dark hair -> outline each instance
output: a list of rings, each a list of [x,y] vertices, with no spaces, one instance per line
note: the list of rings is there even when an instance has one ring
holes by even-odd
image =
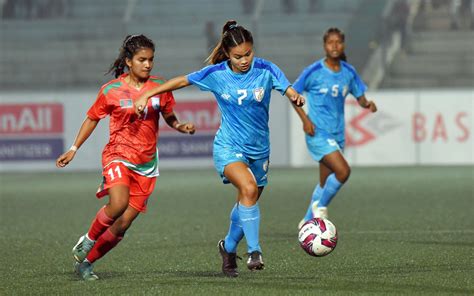
[[[249,42],[253,44],[253,38],[251,32],[239,25],[237,25],[237,21],[232,20],[227,21],[223,27],[221,38],[219,42],[205,61],[209,64],[215,64],[219,63],[228,59],[226,53],[229,53],[230,49],[239,45],[245,42]]]
[[[155,49],[154,44],[152,40],[143,35],[129,35],[124,39],[119,55],[110,68],[106,74],[114,72],[115,79],[116,78],[123,74],[126,66],[127,68],[126,62],[126,58],[132,59],[138,50],[145,48],[150,48],[154,53]]]
[[[345,36],[344,32],[339,29],[335,27],[330,27],[325,33],[323,37],[323,41],[325,44],[327,40],[331,34],[338,34],[343,42],[345,42]],[[343,52],[340,57],[340,60],[345,61],[347,61],[347,57],[345,53],[346,52]]]

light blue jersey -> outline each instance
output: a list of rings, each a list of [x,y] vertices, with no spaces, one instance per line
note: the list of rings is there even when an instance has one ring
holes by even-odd
[[[304,69],[295,82],[294,87],[297,92],[301,94],[305,91],[309,109],[309,118],[316,126],[316,133],[328,134],[337,141],[344,141],[344,129],[345,125],[344,114],[344,105],[346,96],[350,93],[357,98],[361,97],[365,92],[367,87],[356,72],[353,66],[341,60],[341,70],[338,72],[334,72],[326,66],[323,58]]]
[[[281,70],[271,62],[258,58],[254,58],[250,70],[245,73],[237,73],[233,72],[226,61],[213,65],[208,66],[187,76],[188,81],[205,91],[210,91],[215,95],[221,114],[221,125],[215,136],[214,145],[238,151],[252,159],[259,159],[268,157],[270,152],[269,141],[269,129],[268,125],[270,97],[272,88],[277,90],[284,95],[287,89],[291,85]]]

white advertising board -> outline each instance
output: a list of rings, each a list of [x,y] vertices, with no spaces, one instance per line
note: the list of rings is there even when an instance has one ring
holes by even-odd
[[[360,108],[354,98],[346,98],[346,139],[345,154],[346,158],[351,165],[374,166],[406,165],[436,165],[440,164],[453,165],[474,165],[473,152],[473,106],[474,102],[473,91],[467,90],[457,91],[401,91],[368,93],[367,97],[374,100],[378,107],[378,113],[372,114],[367,110]],[[297,167],[315,164],[307,151],[300,120],[295,112],[290,112],[291,123],[290,136],[291,141],[290,156],[291,165]]]

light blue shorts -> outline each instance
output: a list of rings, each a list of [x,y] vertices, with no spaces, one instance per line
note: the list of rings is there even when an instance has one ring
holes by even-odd
[[[249,168],[253,175],[256,181],[258,187],[265,186],[267,183],[267,176],[269,165],[269,157],[258,159],[253,159],[248,157],[243,153],[234,149],[224,148],[221,146],[214,145],[213,154],[214,164],[215,168],[221,177],[224,184],[230,183],[228,179],[224,175],[224,170],[227,165],[236,162],[242,162],[246,164]]]
[[[319,162],[324,156],[329,154],[335,151],[339,151],[343,152],[345,143],[345,139],[337,141],[334,136],[328,133],[322,132],[317,130],[315,136],[310,136],[306,134],[306,143],[310,154],[313,159]]]

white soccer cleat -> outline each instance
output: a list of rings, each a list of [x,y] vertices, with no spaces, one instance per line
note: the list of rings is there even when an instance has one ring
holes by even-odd
[[[316,218],[328,219],[328,211],[327,207],[318,207],[318,202],[314,202],[312,206],[313,217]]]
[[[72,252],[73,256],[76,261],[80,263],[83,262],[95,243],[96,242],[91,240],[86,236],[88,235],[82,235],[76,245],[73,247]]]

